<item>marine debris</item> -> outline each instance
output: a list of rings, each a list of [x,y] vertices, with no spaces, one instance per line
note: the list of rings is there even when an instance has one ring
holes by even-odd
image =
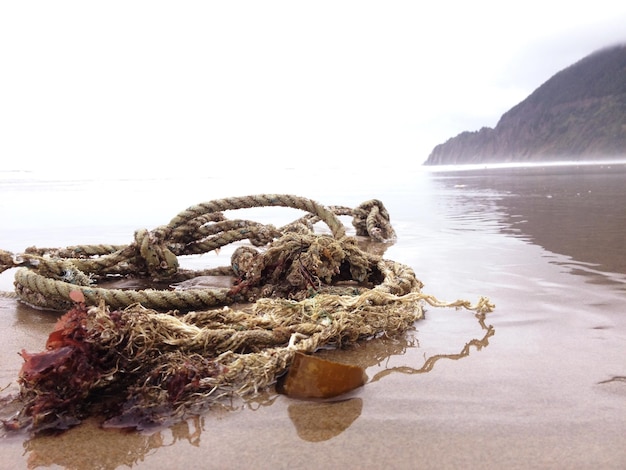
[[[290,195],[261,195],[216,200],[190,207],[163,226],[152,231],[138,230],[131,245],[87,245],[56,249],[29,248],[19,256],[0,252],[1,270],[20,265],[14,279],[19,299],[35,307],[66,311],[48,337],[45,351],[38,353],[21,352],[24,361],[19,377],[21,410],[4,425],[9,428],[62,429],[73,426],[89,415],[103,415],[108,426],[134,427],[184,418],[231,397],[252,397],[271,386],[293,366],[303,367],[305,381],[327,373],[310,373],[319,363],[306,357],[321,348],[340,348],[376,337],[404,332],[423,316],[425,305],[462,307],[484,314],[494,309],[486,297],[473,306],[465,300],[447,304],[421,292],[422,285],[411,268],[360,248],[359,241],[365,236],[379,243],[395,238],[386,209],[379,200],[368,201],[357,208],[326,207],[314,201]],[[225,218],[223,211],[260,206],[285,206],[305,210],[309,214],[281,228],[250,221]],[[233,286],[213,288],[192,283],[187,289],[106,289],[96,283],[132,276],[172,285],[203,276],[232,276]],[[285,390],[296,396],[331,397],[364,384],[363,371],[353,370],[346,375],[350,380],[335,387],[299,383],[288,375]],[[179,269],[178,256],[209,252],[232,243],[240,244],[233,252],[230,266],[194,271]],[[347,235],[338,216],[352,215],[357,237]],[[312,226],[322,220],[332,233],[317,233]],[[337,371],[351,367],[321,364]]]

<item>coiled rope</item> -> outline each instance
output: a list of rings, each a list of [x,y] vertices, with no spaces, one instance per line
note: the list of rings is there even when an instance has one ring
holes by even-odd
[[[379,242],[396,238],[387,212],[380,200],[370,200],[353,209],[340,206],[325,206],[303,197],[270,194],[214,200],[191,207],[175,216],[168,224],[150,231],[138,229],[130,245],[81,245],[62,249],[30,248],[20,255],[0,251],[0,270],[19,267],[15,275],[16,294],[22,301],[39,308],[70,311],[62,318],[48,339],[46,360],[24,352],[25,363],[20,377],[24,407],[16,423],[29,416],[37,426],[59,426],[84,413],[91,396],[116,395],[124,403],[115,411],[125,419],[156,421],[165,411],[178,416],[230,393],[246,396],[268,387],[287,369],[296,352],[310,353],[324,346],[340,347],[376,336],[403,332],[423,316],[423,302],[438,307],[463,307],[483,315],[494,308],[487,298],[480,298],[476,306],[462,300],[447,304],[421,292],[422,285],[410,267],[362,250],[356,237],[347,236],[338,216],[352,215],[356,234]],[[95,283],[112,277],[137,276],[168,283],[209,275],[228,275],[236,280],[229,288],[147,289],[105,289]],[[250,221],[225,218],[223,211],[264,206],[282,206],[305,210],[306,215],[281,228]],[[241,245],[232,253],[230,266],[201,270],[180,270],[178,256],[205,253],[247,238],[253,246]],[[323,220],[331,234],[315,233],[312,225]],[[247,311],[228,308],[235,303],[253,303]]]
[[[330,228],[333,238],[357,253],[356,244],[345,236],[345,230],[337,215],[352,215],[357,234],[381,241],[395,236],[388,214],[381,202],[377,200],[368,201],[353,210],[345,207],[326,207],[310,199],[289,195],[264,194],[251,196],[220,199],[195,205],[180,213],[167,224],[150,231],[142,229],[135,232],[134,241],[128,245],[84,245],[68,247],[64,249],[30,248],[18,256],[0,249],[0,272],[13,267],[22,267],[15,274],[16,292],[22,301],[35,307],[56,310],[67,310],[72,304],[70,292],[80,289],[89,305],[96,305],[101,301],[114,308],[121,308],[137,303],[159,310],[187,310],[225,305],[244,299],[233,290],[224,288],[172,290],[157,290],[107,289],[96,286],[94,282],[115,276],[135,276],[151,278],[155,280],[181,279],[212,275],[242,275],[241,261],[252,256],[251,251],[239,250],[231,266],[200,271],[179,270],[178,256],[207,253],[237,241],[248,239],[253,245],[262,246],[286,233],[294,231],[304,233],[306,228],[321,220]],[[280,229],[251,221],[225,219],[223,211],[266,206],[282,206],[304,210],[310,214]],[[292,235],[288,242],[294,251],[302,252],[306,236]],[[248,292],[253,287],[247,282]],[[281,252],[281,247],[272,252]]]

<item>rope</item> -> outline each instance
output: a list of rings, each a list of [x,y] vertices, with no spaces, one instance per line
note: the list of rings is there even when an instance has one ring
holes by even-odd
[[[357,236],[366,236],[378,242],[396,238],[386,210],[379,200],[370,200],[353,209],[341,206],[325,207],[312,200],[290,195],[258,195],[216,200],[192,206],[155,230],[138,229],[129,245],[85,245],[62,248],[30,248],[18,256],[0,250],[0,269],[19,267],[14,277],[18,299],[36,307],[67,311],[48,338],[46,353],[32,354],[22,352],[25,361],[20,375],[22,411],[9,425],[20,428],[29,419],[36,429],[69,426],[86,413],[96,396],[116,397],[115,419],[125,422],[160,421],[164,413],[181,417],[229,395],[249,396],[270,386],[287,370],[296,352],[312,353],[322,347],[343,347],[370,338],[403,332],[424,315],[423,304],[470,309],[483,316],[495,307],[483,296],[475,306],[464,300],[447,303],[421,292],[422,284],[408,266],[362,250],[358,238],[347,236],[338,216],[352,216]],[[225,218],[223,211],[263,206],[283,206],[304,210],[308,214],[280,228],[251,221]],[[234,249],[230,266],[194,271],[181,270],[178,256],[208,252],[246,239],[251,243]],[[97,286],[97,281],[134,275],[178,286],[175,290],[143,289],[109,289]],[[234,284],[226,288],[200,288],[191,280],[205,275],[233,276]],[[322,220],[330,229],[330,234],[313,233],[313,225]],[[252,304],[244,310],[231,309],[231,304]]]
[[[69,293],[80,289],[88,305],[97,305],[102,301],[114,308],[122,308],[137,303],[159,310],[186,310],[226,305],[242,299],[226,288],[175,290],[134,290],[106,289],[95,286],[95,281],[114,276],[137,276],[161,280],[173,279],[177,274],[179,280],[204,275],[219,275],[240,273],[239,267],[187,272],[179,269],[178,256],[206,253],[235,242],[247,239],[254,245],[262,247],[285,233],[302,231],[321,220],[328,226],[335,240],[349,240],[345,235],[345,230],[337,215],[353,215],[357,234],[368,235],[377,240],[395,235],[381,201],[368,201],[354,210],[346,208],[328,208],[310,199],[289,195],[266,194],[215,200],[192,206],[175,216],[168,224],[150,231],[143,229],[136,230],[133,242],[128,245],[79,245],[60,249],[30,248],[18,256],[0,250],[0,272],[13,267],[22,267],[15,274],[16,293],[22,301],[35,307],[63,311],[73,306]],[[223,211],[265,206],[281,206],[299,209],[309,212],[307,216],[280,229],[246,220],[226,220]],[[291,243],[299,244],[296,250],[303,250],[300,241],[292,238]]]

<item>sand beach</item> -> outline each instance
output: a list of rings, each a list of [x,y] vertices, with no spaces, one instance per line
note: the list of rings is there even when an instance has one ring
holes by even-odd
[[[363,171],[349,179],[342,172],[281,169],[271,181],[250,179],[236,186],[220,177],[86,180],[26,173],[3,173],[0,188],[0,248],[19,253],[29,246],[65,246],[83,243],[129,243],[135,230],[162,225],[187,206],[215,198],[260,193],[290,193],[312,198],[324,204],[354,206],[373,197],[382,200],[397,234],[396,242],[377,247],[388,258],[412,266],[427,292],[444,300],[489,298],[497,307],[485,320],[495,333],[489,337],[470,311],[427,308],[426,317],[402,336],[375,339],[348,350],[324,352],[325,356],[365,367],[369,380],[363,387],[331,401],[295,400],[269,390],[250,402],[215,408],[181,423],[137,431],[103,430],[97,417],[59,435],[37,436],[0,430],[0,467],[16,469],[54,468],[75,469],[255,468],[260,469],[335,468],[617,469],[626,467],[626,293],[626,164],[543,166],[441,172],[423,169]],[[31,309],[11,296],[14,269],[0,275],[0,313],[0,386],[7,393],[17,390],[16,380],[22,363],[18,351],[41,351],[59,313]],[[295,218],[290,208],[251,209],[250,218],[278,224]],[[208,254],[189,263],[220,265],[228,263],[228,253]],[[428,371],[421,370],[427,360],[441,356]]]

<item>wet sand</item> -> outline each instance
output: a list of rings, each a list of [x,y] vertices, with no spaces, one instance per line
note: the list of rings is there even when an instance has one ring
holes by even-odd
[[[626,464],[626,315],[623,307],[626,285],[622,231],[626,225],[626,172],[622,166],[600,169],[507,170],[436,174],[421,172],[368,176],[349,182],[335,175],[332,194],[312,184],[316,177],[287,171],[269,185],[251,182],[245,191],[214,181],[163,195],[159,182],[128,183],[40,182],[2,184],[0,216],[13,222],[1,230],[0,247],[17,252],[28,246],[63,246],[79,243],[128,243],[135,229],[163,224],[184,207],[212,198],[266,192],[292,192],[329,204],[355,205],[374,197],[381,199],[389,210],[399,240],[386,248],[385,257],[411,265],[425,285],[424,291],[444,299],[490,297],[497,309],[486,318],[496,334],[472,347],[468,356],[458,357],[467,343],[486,334],[470,312],[434,308],[403,337],[374,340],[353,350],[331,353],[348,362],[366,366],[371,382],[339,400],[324,403],[294,400],[271,392],[248,404],[234,403],[232,409],[216,408],[195,419],[169,427],[130,433],[100,429],[95,419],[61,435],[33,438],[20,434],[0,438],[0,448],[6,468],[170,468],[192,466],[207,468],[317,468],[325,466],[356,468],[621,468]],[[0,327],[2,331],[0,385],[15,381],[21,362],[18,350],[40,351],[58,314],[33,310],[10,298],[0,297]],[[445,354],[428,373],[419,371],[428,357]],[[12,272],[0,275],[0,290],[11,290]],[[274,209],[262,213],[272,223],[285,213]],[[221,253],[207,262],[225,265],[228,257]],[[104,197],[105,187],[116,190]]]

